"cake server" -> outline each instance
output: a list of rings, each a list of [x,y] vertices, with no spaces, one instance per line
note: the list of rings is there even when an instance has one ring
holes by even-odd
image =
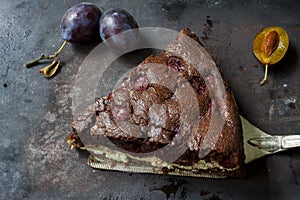
[[[243,130],[244,144],[244,149],[246,157],[246,158],[245,162],[248,163],[268,154],[272,154],[293,148],[300,147],[300,135],[270,135],[264,132],[250,123],[245,118],[241,116],[242,126]]]

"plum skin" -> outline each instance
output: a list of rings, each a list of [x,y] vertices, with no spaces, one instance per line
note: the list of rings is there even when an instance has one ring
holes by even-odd
[[[117,52],[121,52],[131,48],[134,48],[139,40],[138,25],[135,19],[126,11],[122,9],[115,8],[111,8],[103,13],[100,19],[99,24],[99,32],[101,38],[108,47]]]
[[[99,20],[102,14],[100,10],[97,6],[92,3],[82,2],[68,9],[63,16],[61,20],[61,24],[60,29],[61,37],[65,40],[72,43],[82,43],[93,40],[99,39]]]

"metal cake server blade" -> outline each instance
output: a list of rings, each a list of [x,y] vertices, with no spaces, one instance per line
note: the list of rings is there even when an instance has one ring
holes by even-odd
[[[246,163],[248,163],[266,155],[275,153],[293,148],[300,147],[300,135],[287,135],[283,136],[277,135],[270,135],[264,132],[250,123],[245,118],[241,116],[242,126],[243,130],[244,144],[244,149],[246,157],[245,162]]]

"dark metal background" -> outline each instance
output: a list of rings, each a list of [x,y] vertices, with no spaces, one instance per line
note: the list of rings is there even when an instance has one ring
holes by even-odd
[[[62,42],[59,33],[60,18],[69,7],[81,1],[66,0],[0,0],[0,79],[2,83],[7,83],[7,87],[1,84],[0,93],[0,184],[0,199],[163,199],[170,195],[169,199],[300,199],[300,151],[297,149],[261,159],[247,166],[247,179],[210,180],[206,179],[164,176],[158,175],[136,174],[94,170],[87,166],[85,155],[70,150],[65,140],[70,129],[69,124],[72,119],[71,108],[72,97],[71,92],[77,70],[85,57],[96,44],[82,46],[68,45],[61,55],[63,67],[58,75],[49,80],[41,76],[38,71],[41,66],[29,69],[22,68],[22,64],[43,52],[48,53],[53,52]],[[111,7],[121,7],[132,13],[140,27],[148,26],[164,27],[177,30],[183,27],[189,27],[198,34],[201,40],[223,72],[231,84],[242,114],[253,123],[270,134],[289,134],[300,133],[300,83],[299,79],[300,75],[300,0],[291,0],[287,1],[275,0],[255,1],[197,0],[182,0],[172,1],[162,0],[132,1],[128,0],[116,1],[102,0],[94,2],[102,11]],[[288,32],[290,39],[290,47],[284,60],[270,68],[268,83],[262,87],[257,83],[263,76],[264,70],[252,54],[252,42],[255,35],[261,28],[271,25],[282,26]]]

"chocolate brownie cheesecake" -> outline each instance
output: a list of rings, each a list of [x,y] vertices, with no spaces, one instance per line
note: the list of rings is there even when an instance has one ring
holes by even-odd
[[[180,175],[190,175],[206,177],[244,177],[244,161],[245,157],[243,147],[242,129],[237,107],[229,85],[214,69],[215,65],[210,56],[202,46],[197,36],[188,29],[183,29],[172,44],[167,47],[165,51],[155,56],[151,55],[135,68],[128,73],[109,95],[99,98],[72,122],[73,131],[68,138],[68,142],[75,147],[88,150],[91,154],[89,162],[91,167],[135,172],[166,173]]]

